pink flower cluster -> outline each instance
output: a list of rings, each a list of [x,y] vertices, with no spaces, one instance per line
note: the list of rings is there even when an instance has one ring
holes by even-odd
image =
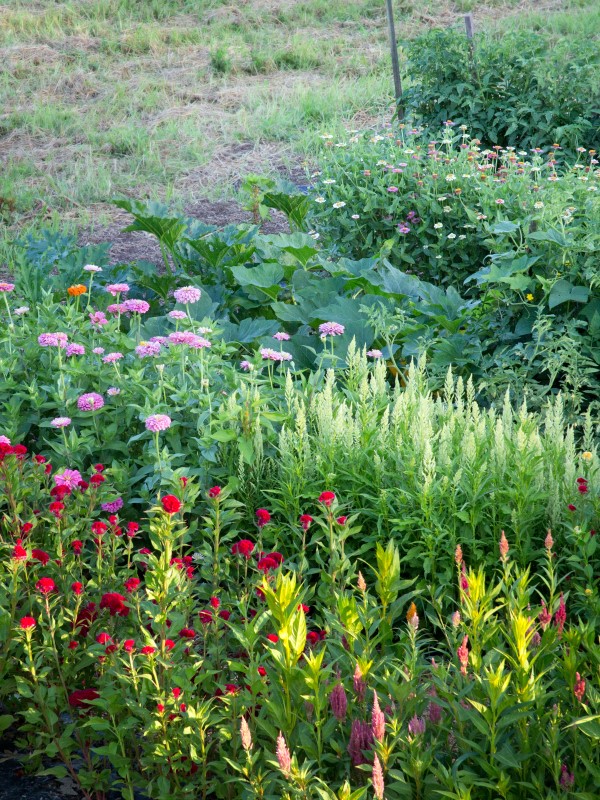
[[[277,351],[270,348],[262,348],[260,351],[261,358],[265,360],[270,360],[276,362],[291,361],[293,357],[290,353],[283,351]]]
[[[174,291],[175,300],[179,303],[184,305],[196,303],[200,300],[201,292],[198,288],[191,286],[183,287]]]
[[[125,300],[122,306],[126,312],[144,314],[148,312],[150,308],[149,303],[143,300],[139,299],[132,299],[128,300]]]
[[[170,416],[163,414],[156,414],[150,416],[145,419],[145,425],[146,429],[152,432],[158,432],[166,430],[170,427],[172,422]]]
[[[147,342],[142,342],[136,347],[135,351],[138,357],[142,358],[149,357],[153,357],[159,355],[161,350],[161,343],[154,341]]]
[[[87,393],[80,396],[77,401],[78,408],[82,411],[93,411],[98,410],[104,406],[104,401],[103,396],[95,392]]]
[[[58,347],[62,349],[66,348],[68,338],[67,334],[58,332],[60,333],[43,333],[38,336],[38,342],[41,347]]]
[[[334,336],[343,335],[345,331],[345,327],[339,323],[333,322],[326,322],[319,325],[319,334],[322,336]]]
[[[111,284],[106,287],[106,291],[110,293],[113,296],[117,296],[129,292],[130,288],[128,284],[122,283],[117,283],[115,284]]]

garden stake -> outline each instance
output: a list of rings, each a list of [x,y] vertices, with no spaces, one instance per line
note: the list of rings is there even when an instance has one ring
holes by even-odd
[[[398,119],[402,120],[404,115],[403,110],[399,105],[402,95],[402,87],[399,66],[397,44],[393,14],[392,0],[386,0],[386,4],[388,23],[392,68],[394,81],[395,101]]]

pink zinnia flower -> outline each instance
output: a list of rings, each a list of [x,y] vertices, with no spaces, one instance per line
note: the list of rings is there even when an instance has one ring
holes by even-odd
[[[162,414],[155,414],[146,418],[145,423],[145,427],[152,432],[159,432],[168,429],[172,423],[171,419],[168,415]]]
[[[78,408],[82,411],[95,411],[101,409],[104,405],[104,400],[101,394],[93,392],[91,393],[87,393],[80,396],[77,401]]]
[[[96,355],[102,355],[105,351],[106,350],[102,347],[95,347],[92,352]]]
[[[186,286],[178,289],[174,291],[174,297],[177,302],[183,305],[192,304],[198,302],[201,297],[201,290],[192,286]]]
[[[108,324],[108,320],[104,312],[100,311],[89,312],[89,318],[92,325],[97,326],[103,326]]]
[[[71,418],[67,417],[57,417],[50,422],[51,426],[55,428],[61,428],[66,427],[71,424]]]
[[[150,308],[149,303],[143,300],[139,299],[124,300],[123,306],[126,312],[144,314],[148,312]]]
[[[168,313],[168,317],[172,319],[179,320],[183,320],[188,318],[187,313],[183,311],[178,309],[174,309]]]
[[[384,356],[383,355],[382,351],[377,349],[374,349],[367,351],[366,355],[374,359],[380,359]]]
[[[276,332],[273,336],[272,338],[276,339],[278,341],[287,341],[291,338],[289,334],[285,332]]]
[[[345,331],[345,327],[339,323],[333,322],[326,322],[319,325],[319,332],[321,336],[334,336],[343,335]]]
[[[130,289],[129,285],[124,283],[117,283],[106,286],[106,291],[110,293],[112,296],[116,296],[120,294],[127,293]]]
[[[38,336],[38,342],[41,347],[57,347],[64,349],[67,345],[68,338],[66,333],[43,333]]]
[[[240,364],[240,368],[244,371],[250,371],[253,369],[253,365],[248,361],[247,360],[243,360]]]
[[[66,355],[67,357],[83,355],[85,354],[85,348],[82,344],[72,343],[66,346]]]
[[[82,480],[82,476],[78,470],[64,469],[63,472],[54,475],[54,481],[56,486],[66,486],[70,489],[75,489]]]
[[[120,360],[124,357],[122,353],[118,352],[111,352],[102,358],[103,363],[112,363],[116,362]]]
[[[136,354],[141,358],[150,357],[156,356],[160,354],[161,350],[161,344],[158,342],[141,342],[135,349]]]
[[[5,282],[1,281],[3,282],[0,282],[0,292],[6,293],[8,292],[12,292],[14,289],[15,285],[11,283]]]

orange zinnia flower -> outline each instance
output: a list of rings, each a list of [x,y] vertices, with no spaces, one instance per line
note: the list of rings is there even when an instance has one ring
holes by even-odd
[[[84,285],[79,284],[70,286],[67,290],[68,295],[72,297],[76,297],[86,293],[88,291]]]

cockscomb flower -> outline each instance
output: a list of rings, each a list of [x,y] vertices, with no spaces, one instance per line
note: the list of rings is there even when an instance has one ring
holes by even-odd
[[[455,562],[459,568],[460,567],[461,567],[463,560],[463,553],[462,548],[460,544],[459,543],[456,547],[455,554]]]
[[[128,284],[124,283],[114,283],[106,286],[106,291],[115,297],[121,294],[129,292],[130,288]]]
[[[384,800],[384,793],[385,789],[382,765],[376,753],[374,757],[372,772],[372,776],[371,776],[374,794],[376,800]]]
[[[14,547],[12,552],[12,556],[13,560],[18,561],[25,561],[27,558],[27,553],[26,549],[22,545],[22,540],[18,539]]]
[[[337,322],[327,322],[319,325],[319,332],[321,336],[336,336],[343,335],[345,331],[345,327]]]
[[[214,486],[209,489],[207,493],[209,498],[214,499],[218,498],[222,492],[222,488],[219,486]]]
[[[37,590],[41,592],[42,594],[47,595],[52,592],[55,591],[56,587],[54,580],[48,577],[42,577],[37,581],[36,586]]]
[[[319,495],[318,501],[324,505],[329,508],[335,502],[336,498],[335,493],[330,491],[324,491]]]
[[[371,719],[371,728],[374,739],[379,742],[383,741],[385,733],[385,716],[379,705],[377,692],[374,692],[374,696]]]
[[[566,607],[563,594],[561,593],[560,597],[559,606],[554,616],[554,624],[557,629],[558,637],[561,638],[566,620],[567,615],[566,612]]]
[[[130,299],[124,301],[122,305],[125,311],[132,313],[144,314],[148,312],[150,308],[150,304],[146,301],[139,299]]]
[[[256,523],[259,528],[261,528],[268,524],[271,520],[271,515],[269,511],[265,509],[261,508],[256,511]]]
[[[546,550],[550,553],[552,549],[554,543],[552,535],[550,530],[548,530],[544,543]]]
[[[331,709],[337,720],[342,721],[345,719],[347,711],[347,696],[344,688],[341,683],[338,682],[330,694],[329,699]]]
[[[581,677],[579,672],[577,672],[573,691],[574,695],[579,702],[582,703],[585,692],[586,686],[585,680]]]
[[[243,749],[248,753],[252,748],[253,744],[250,729],[246,720],[242,715],[240,725],[240,736]]]
[[[423,717],[419,717],[415,714],[409,722],[408,727],[408,731],[411,736],[416,736],[424,734],[426,729],[426,723]]]
[[[82,411],[95,411],[101,409],[104,405],[104,398],[99,394],[95,392],[91,392],[82,395],[78,398],[77,403],[78,409]]]
[[[161,503],[164,511],[170,514],[178,513],[181,509],[182,505],[179,499],[175,496],[171,494],[167,494],[161,498]]]
[[[311,515],[306,514],[302,514],[299,519],[302,528],[306,531],[310,528],[310,524],[314,521]]]
[[[467,646],[468,642],[468,637],[466,634],[463,639],[462,643],[457,650],[457,654],[459,661],[461,674],[466,677],[468,665],[469,659],[469,651]]]
[[[366,691],[366,683],[359,665],[356,664],[353,676],[353,688],[356,695],[359,701],[361,703],[364,699]]]
[[[166,430],[171,427],[172,421],[168,415],[162,414],[156,414],[150,416],[145,419],[145,425],[146,429],[154,433]]]
[[[276,750],[277,761],[280,769],[284,775],[289,776],[291,769],[291,758],[290,753],[282,733],[280,732],[277,739]]]
[[[177,302],[183,305],[193,304],[199,301],[201,297],[201,290],[196,287],[190,286],[185,286],[174,291],[174,297]]]
[[[231,550],[232,555],[240,555],[248,560],[250,558],[255,546],[253,542],[246,539],[242,539],[232,545]]]
[[[373,742],[373,736],[370,724],[359,719],[354,719],[352,723],[351,732],[347,749],[353,765],[356,766],[367,763],[364,752],[370,750]]]
[[[506,562],[509,550],[509,544],[504,532],[502,530],[499,545],[499,549],[501,561],[504,563]]]
[[[36,621],[33,617],[29,616],[23,616],[20,621],[20,628],[24,630],[32,630],[36,625]]]

